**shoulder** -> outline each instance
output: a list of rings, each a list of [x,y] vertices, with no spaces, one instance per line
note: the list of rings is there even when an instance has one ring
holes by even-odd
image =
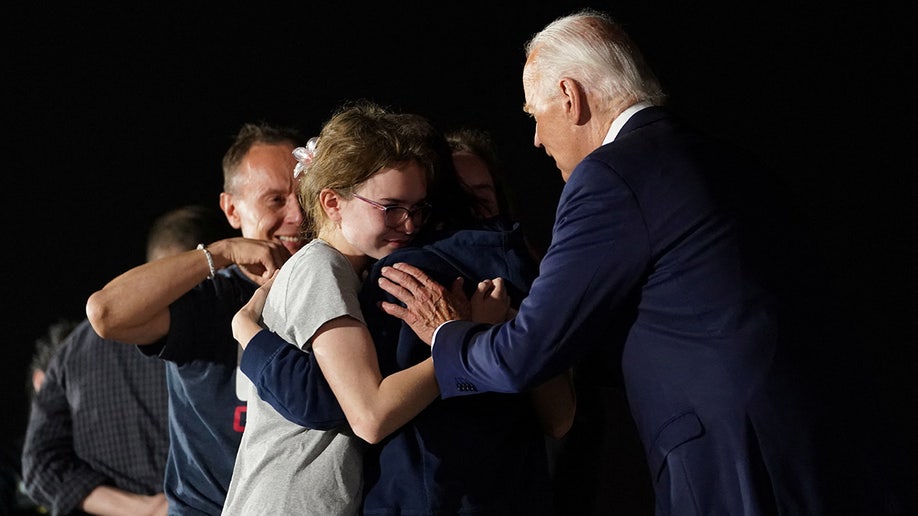
[[[323,240],[316,238],[308,243],[291,257],[288,263],[298,264],[305,263],[323,262],[336,263],[345,257],[329,244]]]
[[[275,284],[287,282],[292,278],[348,277],[352,276],[356,277],[356,273],[347,258],[327,243],[319,239],[314,239],[292,256],[281,268]]]
[[[280,308],[292,302],[294,306],[314,304],[314,299],[326,299],[346,297],[360,288],[360,278],[346,257],[324,241],[316,239],[302,248],[282,266],[268,296],[268,305],[280,303],[275,309],[287,311]]]

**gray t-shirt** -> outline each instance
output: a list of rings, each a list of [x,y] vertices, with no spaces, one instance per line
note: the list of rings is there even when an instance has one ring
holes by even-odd
[[[249,390],[246,426],[236,459],[232,478],[222,515],[248,516],[253,514],[354,515],[359,510],[362,493],[362,450],[366,443],[354,436],[349,427],[328,431],[311,430],[288,421],[259,397],[254,385],[246,379]],[[314,332],[325,323],[340,316],[348,316],[364,322],[358,299],[361,280],[345,257],[322,240],[315,239],[294,254],[282,267],[268,295],[263,313],[264,325],[308,353]]]

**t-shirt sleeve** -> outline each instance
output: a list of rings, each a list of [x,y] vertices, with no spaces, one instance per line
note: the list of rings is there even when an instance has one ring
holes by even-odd
[[[360,279],[348,261],[336,251],[326,245],[314,245],[303,249],[283,266],[269,293],[263,315],[266,326],[286,340],[305,350],[311,349],[311,341],[317,330],[328,321],[344,316],[348,316],[365,323],[358,298]]]

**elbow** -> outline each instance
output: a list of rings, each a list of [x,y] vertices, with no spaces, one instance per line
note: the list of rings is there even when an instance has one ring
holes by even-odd
[[[356,436],[370,444],[377,444],[388,435],[383,426],[383,422],[371,415],[354,418],[352,421],[349,417],[350,426]]]
[[[372,445],[378,444],[382,439],[382,438],[378,433],[365,431],[360,431],[355,428],[354,431],[355,435],[369,444]]]
[[[96,333],[101,337],[107,339],[111,339],[112,328],[113,326],[111,312],[108,308],[107,304],[104,300],[104,295],[99,291],[92,294],[88,299],[86,305],[86,316]]]

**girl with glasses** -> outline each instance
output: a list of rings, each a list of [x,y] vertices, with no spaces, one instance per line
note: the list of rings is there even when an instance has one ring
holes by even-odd
[[[325,126],[310,152],[301,152],[301,198],[317,237],[280,270],[267,297],[263,288],[234,320],[234,335],[245,348],[241,368],[252,381],[247,425],[223,514],[352,514],[397,508],[427,515],[428,509],[458,511],[471,514],[493,513],[496,495],[503,507],[521,508],[520,503],[540,502],[549,493],[543,437],[528,397],[481,398],[472,412],[460,405],[427,407],[439,396],[426,344],[412,341],[405,343],[398,320],[387,316],[361,298],[373,285],[360,285],[374,261],[418,247],[418,232],[426,226],[427,238],[443,238],[471,211],[452,207],[429,221],[428,185],[442,187],[449,158],[429,123],[418,117],[388,113],[372,104],[357,104],[338,113]],[[472,299],[478,320],[493,322],[506,317],[510,302],[501,282],[483,283]],[[520,456],[529,462],[524,489],[509,489],[507,466],[517,471]],[[468,476],[465,468],[483,466],[478,456],[502,462]],[[505,235],[492,231],[481,231],[501,243]],[[471,450],[460,440],[467,437],[481,450]],[[258,323],[263,308],[264,323],[274,332],[264,331]],[[369,508],[365,494],[374,494]],[[461,482],[443,480],[455,475]]]

